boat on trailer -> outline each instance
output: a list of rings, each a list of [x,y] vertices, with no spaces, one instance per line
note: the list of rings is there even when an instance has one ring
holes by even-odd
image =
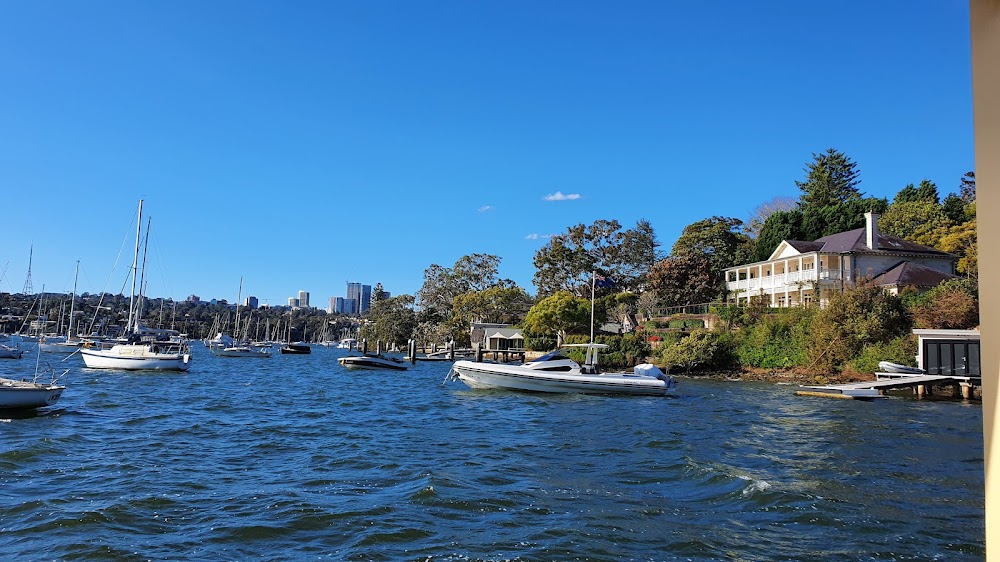
[[[675,385],[673,378],[666,375],[655,366],[650,364],[637,365],[631,372],[602,373],[598,367],[598,350],[608,348],[605,344],[590,343],[568,345],[563,347],[586,348],[585,362],[582,366],[558,349],[522,365],[480,362],[464,360],[455,362],[445,381],[457,379],[473,389],[507,389],[525,391],[553,393],[572,393],[662,396],[668,394]]]

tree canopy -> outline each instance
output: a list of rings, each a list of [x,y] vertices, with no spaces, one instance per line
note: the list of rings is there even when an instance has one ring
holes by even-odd
[[[530,333],[542,335],[549,334],[556,334],[563,342],[567,334],[575,332],[582,333],[589,332],[590,322],[590,304],[589,300],[576,296],[567,291],[559,291],[535,304],[528,313],[523,323],[524,328]]]
[[[638,287],[656,258],[658,244],[650,222],[643,220],[638,221],[635,228],[623,231],[619,221],[598,220],[590,225],[578,224],[570,228],[564,233],[552,237],[547,244],[536,252],[533,261],[535,267],[534,284],[538,288],[539,296],[548,296],[560,291],[568,291],[580,295],[589,294],[592,272],[597,271],[611,278],[619,289],[626,290]]]
[[[857,187],[860,183],[859,174],[856,163],[842,152],[830,148],[824,153],[813,153],[813,161],[807,164],[805,170],[807,178],[803,181],[795,181],[801,192],[799,203],[801,208],[812,207],[823,207],[845,202],[863,196]]]

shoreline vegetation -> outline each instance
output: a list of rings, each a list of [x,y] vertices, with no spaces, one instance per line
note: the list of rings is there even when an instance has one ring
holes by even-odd
[[[624,369],[647,360],[674,374],[720,373],[722,378],[819,383],[871,380],[880,360],[914,366],[917,346],[912,328],[969,329],[979,326],[975,173],[969,172],[960,178],[957,191],[941,197],[935,184],[927,179],[902,187],[892,201],[863,195],[857,163],[831,147],[806,163],[804,180],[795,182],[802,195],[797,200],[778,196],[759,205],[746,220],[716,215],[687,225],[668,253],[662,252],[651,222],[643,219],[627,230],[615,219],[575,225],[549,239],[533,256],[535,296],[499,274],[502,257],[479,252],[463,256],[450,267],[432,264],[425,269],[423,284],[414,295],[390,296],[376,283],[369,310],[361,316],[330,315],[315,309],[264,308],[251,310],[220,301],[211,305],[147,298],[144,317],[151,327],[175,328],[196,339],[211,337],[211,325],[228,325],[240,308],[257,340],[277,331],[295,340],[338,339],[345,336],[382,342],[387,348],[405,349],[411,339],[421,347],[452,342],[459,348],[472,347],[472,325],[513,326],[523,331],[525,350],[547,352],[564,343],[587,343],[595,328],[610,324],[617,335],[600,335],[595,339],[610,346],[601,356],[606,369]],[[875,283],[879,271],[859,271],[819,290],[818,281],[800,281],[794,306],[787,287],[780,303],[761,289],[756,293],[729,293],[725,270],[766,260],[786,241],[811,241],[864,228],[873,238],[868,252],[905,264],[902,253],[878,252],[880,235],[911,243],[953,263],[955,273],[936,286],[904,283],[902,273],[891,291]],[[0,294],[0,331],[23,330],[27,317],[48,317],[48,328],[62,333],[53,319],[62,317],[69,299]],[[84,333],[123,325],[124,296],[78,295],[75,324]],[[657,318],[656,311],[702,303],[728,303],[735,300],[739,303],[707,305],[714,320],[707,329],[702,320]]]

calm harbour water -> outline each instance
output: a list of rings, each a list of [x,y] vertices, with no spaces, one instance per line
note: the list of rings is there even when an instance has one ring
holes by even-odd
[[[87,370],[76,356],[60,404],[33,417],[0,420],[0,559],[21,560],[982,560],[984,555],[982,410],[978,404],[893,398],[874,402],[795,397],[792,387],[769,384],[681,379],[674,398],[549,395],[469,390],[459,382],[442,385],[449,363],[424,363],[406,372],[346,371],[335,362],[344,351],[315,346],[310,356],[275,356],[270,359],[215,358],[197,343],[189,373],[135,373]],[[34,360],[0,361],[0,376],[21,378],[33,372]]]

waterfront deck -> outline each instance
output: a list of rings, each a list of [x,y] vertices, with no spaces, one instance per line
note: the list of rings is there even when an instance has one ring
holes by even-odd
[[[951,376],[939,375],[911,375],[895,373],[875,373],[877,380],[835,385],[820,385],[800,386],[800,390],[796,391],[796,395],[805,396],[816,396],[833,398],[870,400],[885,397],[885,391],[904,388],[911,388],[919,398],[930,394],[933,386],[953,386],[953,396],[970,399],[972,395],[972,387],[981,384],[978,377]]]

